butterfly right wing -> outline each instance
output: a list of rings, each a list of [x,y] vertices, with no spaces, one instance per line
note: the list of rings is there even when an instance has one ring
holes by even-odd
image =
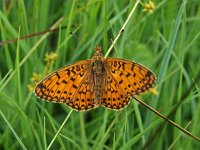
[[[143,93],[153,86],[156,81],[156,77],[152,71],[138,63],[126,60],[114,58],[109,58],[107,59],[106,60],[106,67],[107,69],[116,81],[119,86],[122,87],[123,91],[128,95],[132,97],[139,94]]]
[[[152,87],[156,80],[156,78],[154,74],[147,68],[137,63],[121,59],[113,58],[107,58],[104,63],[105,73],[104,78],[104,82],[102,86],[103,88],[104,86],[102,97],[102,105],[109,108],[114,109],[120,109],[124,107],[129,104],[130,98],[128,97],[134,97],[134,95],[137,95],[146,91],[151,87]]]

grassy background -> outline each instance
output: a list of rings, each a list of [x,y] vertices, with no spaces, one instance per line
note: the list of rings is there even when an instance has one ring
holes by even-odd
[[[44,74],[45,67],[44,57],[47,52],[55,52],[58,56],[56,63],[47,68],[51,71],[79,60],[91,58],[96,46],[101,45],[105,54],[111,43],[124,22],[135,2],[134,0],[126,1],[119,0],[103,1],[100,0],[83,2],[79,0],[75,1],[32,0],[26,1],[11,1],[7,4],[5,0],[0,0],[0,41],[11,39],[49,29],[54,24],[62,17],[61,25],[70,27],[55,33],[40,36],[9,44],[0,45],[0,149],[46,149],[65,119],[69,117],[61,132],[52,145],[50,149],[140,149],[146,144],[149,149],[168,149],[173,143],[173,149],[200,149],[200,144],[184,134],[174,127],[168,124],[144,107],[132,100],[128,107],[120,111],[113,111],[102,108],[94,109],[90,111],[78,113],[74,111],[69,115],[70,108],[63,104],[54,104],[41,101],[37,99],[35,95],[28,90],[28,86],[34,73]],[[186,0],[155,0],[156,8],[154,12],[150,14],[143,12],[143,6],[139,5],[120,38],[108,57],[117,57],[136,61],[148,67],[159,77],[156,85],[159,95],[148,93],[144,94],[139,98],[165,115],[171,113],[173,114],[169,117],[184,128],[191,120],[188,130],[192,133],[200,137],[200,100],[199,82],[194,79],[199,78],[200,68],[200,25],[200,5],[198,0],[191,0],[187,2]]]

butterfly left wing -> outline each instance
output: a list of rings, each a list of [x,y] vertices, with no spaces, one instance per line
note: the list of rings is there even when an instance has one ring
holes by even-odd
[[[54,102],[64,103],[71,107],[71,108],[79,111],[83,110],[87,110],[98,106],[93,103],[94,99],[93,88],[94,84],[92,78],[91,67],[91,60],[85,60],[76,63],[69,66],[64,67],[54,72],[42,80],[35,88],[35,93],[38,97],[47,101]]]
[[[94,95],[94,84],[92,74],[91,72],[88,72],[88,74],[79,87],[76,93],[71,99],[68,103],[67,101],[66,104],[76,110],[81,111],[88,110],[99,106],[99,105],[94,103],[95,96]]]
[[[69,102],[76,92],[79,86],[83,81],[82,81],[85,77],[87,73],[91,70],[91,60],[84,60],[62,68],[54,72],[48,76],[43,79],[35,88],[35,93],[38,97],[47,101],[54,102],[62,102],[64,103]]]

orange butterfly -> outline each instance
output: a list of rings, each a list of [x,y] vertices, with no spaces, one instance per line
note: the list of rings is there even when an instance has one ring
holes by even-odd
[[[150,70],[143,66],[137,63],[126,60],[115,58],[104,58],[101,51],[101,47],[96,47],[94,56],[89,60],[83,60],[62,68],[54,72],[43,79],[35,88],[35,94],[40,98],[52,102],[56,102],[65,103],[72,108],[79,111],[83,110],[87,110],[96,107],[103,106],[107,108],[119,110],[127,106],[130,100],[130,97],[134,97],[134,96],[144,92],[151,88],[156,81],[156,77]]]

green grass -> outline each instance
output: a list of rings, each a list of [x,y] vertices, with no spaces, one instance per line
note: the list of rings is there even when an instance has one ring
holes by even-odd
[[[9,44],[0,45],[0,149],[37,149],[41,150],[49,148],[52,149],[125,149],[141,149],[145,145],[150,149],[168,149],[173,142],[173,149],[200,149],[200,143],[186,135],[154,114],[149,110],[139,104],[133,99],[127,107],[120,111],[112,111],[101,107],[87,112],[81,112],[71,111],[69,107],[64,104],[57,104],[49,103],[39,100],[34,94],[29,92],[28,86],[34,73],[44,74],[45,64],[44,57],[47,52],[53,52],[57,53],[58,57],[55,64],[50,66],[49,70],[53,71],[61,67],[83,59],[90,59],[94,52],[94,48],[98,45],[102,46],[105,55],[136,1],[129,1],[116,0],[106,1],[60,1],[46,0],[12,1],[6,6],[6,0],[0,1],[0,41],[3,41],[46,30],[53,26],[56,27],[67,26],[67,29],[56,32],[34,37]],[[166,116],[170,114],[170,118],[182,127],[186,127],[191,120],[191,123],[187,129],[196,136],[200,137],[200,129],[199,125],[200,119],[200,81],[196,80],[200,78],[200,65],[199,61],[200,53],[200,28],[199,24],[200,20],[200,5],[198,0],[193,0],[189,1],[183,0],[176,1],[172,0],[155,0],[156,8],[154,12],[150,14],[143,12],[143,8],[140,4],[134,13],[127,26],[109,55],[109,57],[117,57],[138,62],[150,68],[157,75],[157,80],[156,87],[159,94],[146,93],[138,97]]]

